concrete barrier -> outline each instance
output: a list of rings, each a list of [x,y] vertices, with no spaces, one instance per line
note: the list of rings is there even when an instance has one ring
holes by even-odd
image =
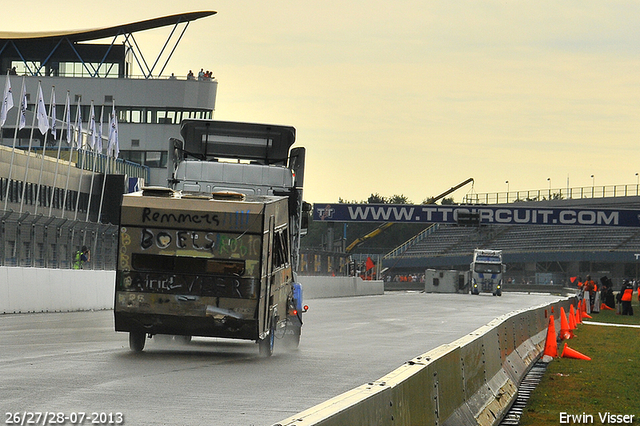
[[[10,267],[0,267],[0,313],[7,313],[46,312],[109,309],[113,308],[114,293],[115,271],[106,271],[55,269]]]
[[[492,426],[498,424],[515,400],[519,383],[543,351],[550,314],[558,318],[560,307],[567,309],[577,299],[568,298],[558,302],[508,314],[497,319],[450,344],[443,345],[411,360],[377,381],[363,385],[282,421],[277,425],[286,426],[309,426],[313,425],[332,426],[345,425],[364,426],[375,424],[379,426],[429,424],[449,426],[460,425]]]
[[[298,276],[298,281],[302,284],[303,292],[303,300],[310,299],[324,298],[347,297],[370,295],[380,295],[384,294],[384,282],[375,280],[369,282],[358,277],[340,277],[318,276]]]

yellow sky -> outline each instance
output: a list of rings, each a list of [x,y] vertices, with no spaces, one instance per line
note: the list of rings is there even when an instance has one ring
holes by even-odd
[[[275,1],[239,0],[178,2],[174,0],[93,2],[70,0],[63,5],[37,1],[11,2],[4,7],[3,31],[31,31],[113,25],[185,11],[216,10],[218,14],[192,23],[166,71],[182,75],[190,69],[212,69],[219,82],[215,119],[266,122],[296,126],[298,145],[307,147],[305,199],[311,202],[335,202],[339,198],[359,201],[376,192],[384,196],[404,194],[417,203],[473,176],[476,192],[492,192],[514,190],[541,189],[560,188],[592,185],[635,184],[640,165],[637,147],[640,137],[640,3],[629,1],[414,1]],[[159,50],[168,32],[157,30],[139,35],[140,42]],[[469,189],[463,188],[453,195],[459,201]]]

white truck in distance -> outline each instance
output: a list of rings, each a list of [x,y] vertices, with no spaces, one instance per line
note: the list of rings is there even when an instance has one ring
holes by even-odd
[[[473,255],[473,259],[470,265],[469,279],[470,293],[477,295],[481,292],[489,292],[496,296],[502,296],[503,274],[505,270],[505,266],[502,261],[502,250],[475,249]]]

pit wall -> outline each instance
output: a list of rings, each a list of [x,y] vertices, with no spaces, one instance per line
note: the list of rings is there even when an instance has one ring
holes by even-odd
[[[115,271],[104,271],[61,269],[29,268],[14,267],[0,267],[0,313],[51,312],[109,309],[113,308],[114,294]]]
[[[554,315],[556,324],[560,324],[559,315],[561,306],[568,312],[571,304],[576,304],[576,298],[568,298],[552,304],[544,305],[524,311],[516,311],[498,318],[469,334],[451,343],[440,346],[411,360],[377,381],[365,384],[282,421],[277,425],[286,426],[303,426],[320,425],[324,426],[413,425],[422,424],[451,426],[458,425],[497,426],[515,400],[519,383],[544,350],[550,314]]]
[[[114,298],[115,271],[107,271],[6,267],[0,267],[0,313],[52,312],[112,309]],[[322,277],[300,276],[299,280],[303,286],[303,298],[307,299],[372,295],[379,295],[384,293],[383,281],[364,281],[359,278],[347,277]]]
[[[317,276],[298,276],[298,281],[302,284],[303,290],[303,300],[309,299],[326,298],[347,297],[371,295],[380,295],[384,294],[384,282],[380,280],[363,280],[358,277],[339,277]]]

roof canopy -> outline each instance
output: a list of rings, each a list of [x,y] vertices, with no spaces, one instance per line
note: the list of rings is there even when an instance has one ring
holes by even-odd
[[[202,11],[198,12],[191,12],[166,16],[132,23],[109,27],[78,30],[35,32],[12,32],[0,31],[0,43],[9,40],[34,41],[40,41],[43,39],[54,39],[65,38],[72,42],[78,42],[89,41],[112,37],[129,33],[133,33],[196,20],[216,14],[218,12],[212,11]]]
[[[107,76],[114,63],[118,65],[118,77],[126,77],[132,73],[132,64],[127,64],[125,58],[127,52],[131,52],[145,78],[152,78],[161,58],[179,25],[184,26],[174,43],[156,76],[161,75],[191,21],[214,15],[216,11],[199,11],[172,15],[110,27],[79,30],[36,32],[0,32],[0,70],[4,71],[17,61],[23,64],[27,74],[35,76],[58,75],[59,64],[68,62],[81,63],[86,75],[94,77]],[[138,45],[133,34],[142,31],[165,27],[174,26],[165,43],[154,62],[147,62]],[[86,43],[107,38],[112,38],[111,44]],[[122,45],[115,45],[116,39],[121,36],[125,39]]]

